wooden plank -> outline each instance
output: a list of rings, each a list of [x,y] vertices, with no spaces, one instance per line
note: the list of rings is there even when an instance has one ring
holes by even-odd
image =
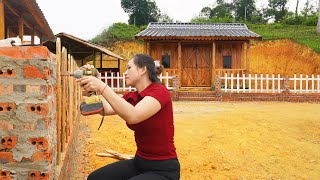
[[[62,134],[61,147],[62,152],[64,152],[66,149],[65,143],[66,137],[66,128],[67,114],[66,110],[67,106],[66,97],[67,91],[66,86],[67,88],[66,80],[67,76],[62,76],[62,97],[63,97],[61,109],[62,116],[61,129]],[[67,51],[65,47],[62,47],[62,53],[61,66],[61,70],[62,74],[67,74]]]
[[[60,165],[61,163],[61,104],[61,91],[62,93],[61,86],[61,78],[60,73],[61,55],[61,41],[60,37],[57,37],[56,44],[56,59],[57,67],[56,65],[57,83],[57,90],[58,88],[57,97],[57,136],[57,164]]]
[[[0,0],[0,39],[5,39],[5,20],[4,16],[5,18],[4,7],[4,1],[2,0]]]
[[[66,88],[67,92],[66,96],[67,106],[66,108],[68,109],[67,111],[66,128],[66,143],[70,142],[69,141],[70,133],[70,122],[72,118],[71,116],[72,112],[71,105],[71,86],[72,86],[70,82],[72,77],[70,76],[68,76],[66,80],[68,85]],[[71,72],[70,66],[71,62],[71,56],[72,55],[68,54],[67,59],[67,74]]]

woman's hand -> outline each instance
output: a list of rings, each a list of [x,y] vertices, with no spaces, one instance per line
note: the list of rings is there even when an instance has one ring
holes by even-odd
[[[99,79],[93,76],[85,76],[81,78],[76,80],[76,82],[80,83],[80,84],[86,92],[90,92],[92,91],[96,92],[101,93],[101,92],[106,85],[106,84]]]

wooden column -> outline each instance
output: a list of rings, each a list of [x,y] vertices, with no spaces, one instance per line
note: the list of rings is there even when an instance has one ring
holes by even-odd
[[[179,87],[181,87],[182,81],[182,66],[181,51],[181,42],[178,42],[178,73]]]
[[[10,31],[10,27],[8,25],[6,33],[6,38],[10,38],[11,36],[10,37],[11,32]]]
[[[61,128],[61,149],[63,153],[66,149],[65,143],[66,137],[66,130],[67,112],[67,101],[66,103],[67,97],[66,99],[67,91],[67,76],[62,76],[62,97],[65,97],[62,99],[62,103],[61,108],[60,110],[62,115]],[[62,47],[62,51],[61,66],[61,70],[62,74],[67,74],[67,49],[64,47]]]
[[[246,41],[246,71],[247,73],[245,74],[249,74],[250,62],[250,57],[249,59],[250,55],[250,41]]]
[[[144,54],[145,54],[149,53],[147,52],[148,46],[147,48],[148,44],[146,40],[144,42]]]
[[[22,14],[19,18],[19,38],[21,39],[21,43],[23,46],[24,42],[23,38],[24,34],[24,24]]]
[[[35,37],[34,26],[32,26],[31,30],[30,28],[31,32],[31,45],[34,45],[35,43]]]
[[[102,65],[102,60],[103,56],[102,58],[103,53],[101,52],[100,52],[100,71],[101,71],[103,66]]]
[[[61,164],[61,125],[61,119],[62,121],[61,112],[62,107],[61,96],[62,95],[61,84],[60,68],[61,60],[61,41],[60,37],[57,37],[56,44],[56,61],[57,65],[56,69],[57,81],[57,91],[58,89],[57,98],[57,137],[57,163],[58,165]]]
[[[4,5],[4,0],[0,0],[0,39],[5,39],[5,20]]]
[[[212,74],[211,81],[211,85],[214,85],[216,73],[215,69],[216,57],[215,59],[216,53],[216,43],[217,42],[213,41],[212,46]]]
[[[43,35],[41,33],[39,37],[40,41],[40,44],[42,47],[43,43]]]

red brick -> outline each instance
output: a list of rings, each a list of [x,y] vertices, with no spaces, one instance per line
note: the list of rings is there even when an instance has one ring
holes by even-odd
[[[10,171],[5,171],[0,169],[0,180],[11,180]]]
[[[5,137],[1,139],[1,141],[0,150],[9,149],[11,149],[15,147],[17,143],[17,137],[15,136],[8,136],[10,137]]]
[[[13,69],[0,69],[0,76],[1,78],[5,77],[12,78],[10,77],[15,77],[16,75],[16,71]]]
[[[12,152],[0,152],[0,164],[12,163],[13,161],[13,156]]]
[[[31,46],[18,46],[16,47],[1,47],[0,50],[0,56],[6,56],[15,59],[29,60],[34,59],[49,60],[51,56],[49,51],[46,47],[42,46],[37,47]]]
[[[37,85],[26,85],[26,92],[29,93],[40,92],[41,88],[41,86]]]
[[[4,85],[0,85],[0,96],[10,94],[14,93],[13,92],[13,85],[7,85],[9,86]]]
[[[51,70],[49,69],[45,69],[41,70],[37,67],[28,65],[26,66],[25,66],[24,70],[25,78],[29,79],[32,78],[36,78],[48,80],[51,75]]]
[[[44,152],[37,152],[33,154],[31,158],[32,162],[39,161],[47,161],[45,162],[51,163],[52,161],[52,150]]]
[[[47,102],[49,103],[32,104],[28,104],[27,107],[27,112],[31,112],[37,114],[43,115],[47,115],[52,108],[52,102]]]
[[[13,130],[15,126],[11,123],[4,120],[0,120],[0,130],[4,130],[2,131],[7,130]]]
[[[31,138],[28,140],[31,144],[36,146],[38,150],[47,150],[48,148],[48,142],[47,138],[43,137],[39,137],[41,138]]]
[[[13,103],[0,103],[0,113],[11,112],[15,110],[16,109],[16,105]]]
[[[38,171],[31,171],[28,176],[28,180],[48,180],[49,178],[49,174],[47,173],[42,173]]]

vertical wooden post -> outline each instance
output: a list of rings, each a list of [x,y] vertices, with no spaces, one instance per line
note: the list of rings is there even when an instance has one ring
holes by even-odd
[[[63,97],[61,109],[62,116],[61,129],[62,134],[61,147],[63,153],[65,150],[66,131],[66,121],[67,117],[66,112],[67,114],[66,109],[67,107],[66,100],[67,99],[66,94],[67,94],[66,87],[67,86],[66,81],[67,76],[63,76],[62,79],[62,95]],[[64,74],[68,73],[67,72],[67,51],[65,47],[62,47],[62,51],[61,68],[61,72]]]
[[[123,73],[121,71],[121,67],[120,60],[118,57],[117,61],[118,59],[118,67],[119,73]]]
[[[102,63],[103,55],[102,57],[103,53],[101,51],[100,54],[100,70],[102,70],[102,66],[103,68]]]
[[[214,85],[215,80],[216,76],[215,66],[216,60],[215,55],[216,57],[216,45],[215,41],[213,41],[212,46],[212,73],[211,82],[211,86]]]
[[[246,41],[246,70],[247,74],[251,73],[249,72],[250,64],[250,57],[249,59],[250,55],[250,41],[248,41],[250,40]]]
[[[19,18],[19,38],[21,39],[21,43],[23,46],[24,42],[24,38],[23,40],[24,32],[24,24],[22,14]]]
[[[97,67],[96,62],[96,51],[94,49],[93,54],[93,64],[91,64],[95,67]]]
[[[35,35],[34,26],[32,26],[31,31],[31,45],[34,45],[35,43]]]
[[[11,36],[10,37],[11,32],[10,31],[10,27],[8,25],[6,33],[6,38],[10,38]]]
[[[182,66],[181,51],[181,42],[178,42],[178,73],[179,87],[181,87],[182,81]]]
[[[0,0],[0,39],[5,39],[5,15],[4,8],[4,4],[3,0]]]
[[[149,53],[147,52],[147,48],[148,44],[146,40],[144,40],[144,54],[145,54]]]
[[[59,165],[61,162],[61,108],[62,110],[61,105],[61,78],[60,73],[61,55],[61,41],[60,37],[57,37],[56,44],[56,59],[57,65],[56,69],[57,79],[57,87],[58,91],[57,96],[57,164]]]
[[[43,44],[43,34],[40,34],[40,38],[39,36],[40,42],[41,47]]]
[[[70,121],[72,117],[71,116],[71,111],[72,113],[70,100],[71,98],[71,78],[73,77],[69,76],[68,76],[66,80],[66,84],[67,84],[66,88],[67,92],[66,94],[67,108],[66,128],[66,140],[67,144],[69,142],[70,130]],[[71,72],[70,65],[71,60],[71,56],[69,53],[67,56],[67,69],[66,74],[70,73]]]

